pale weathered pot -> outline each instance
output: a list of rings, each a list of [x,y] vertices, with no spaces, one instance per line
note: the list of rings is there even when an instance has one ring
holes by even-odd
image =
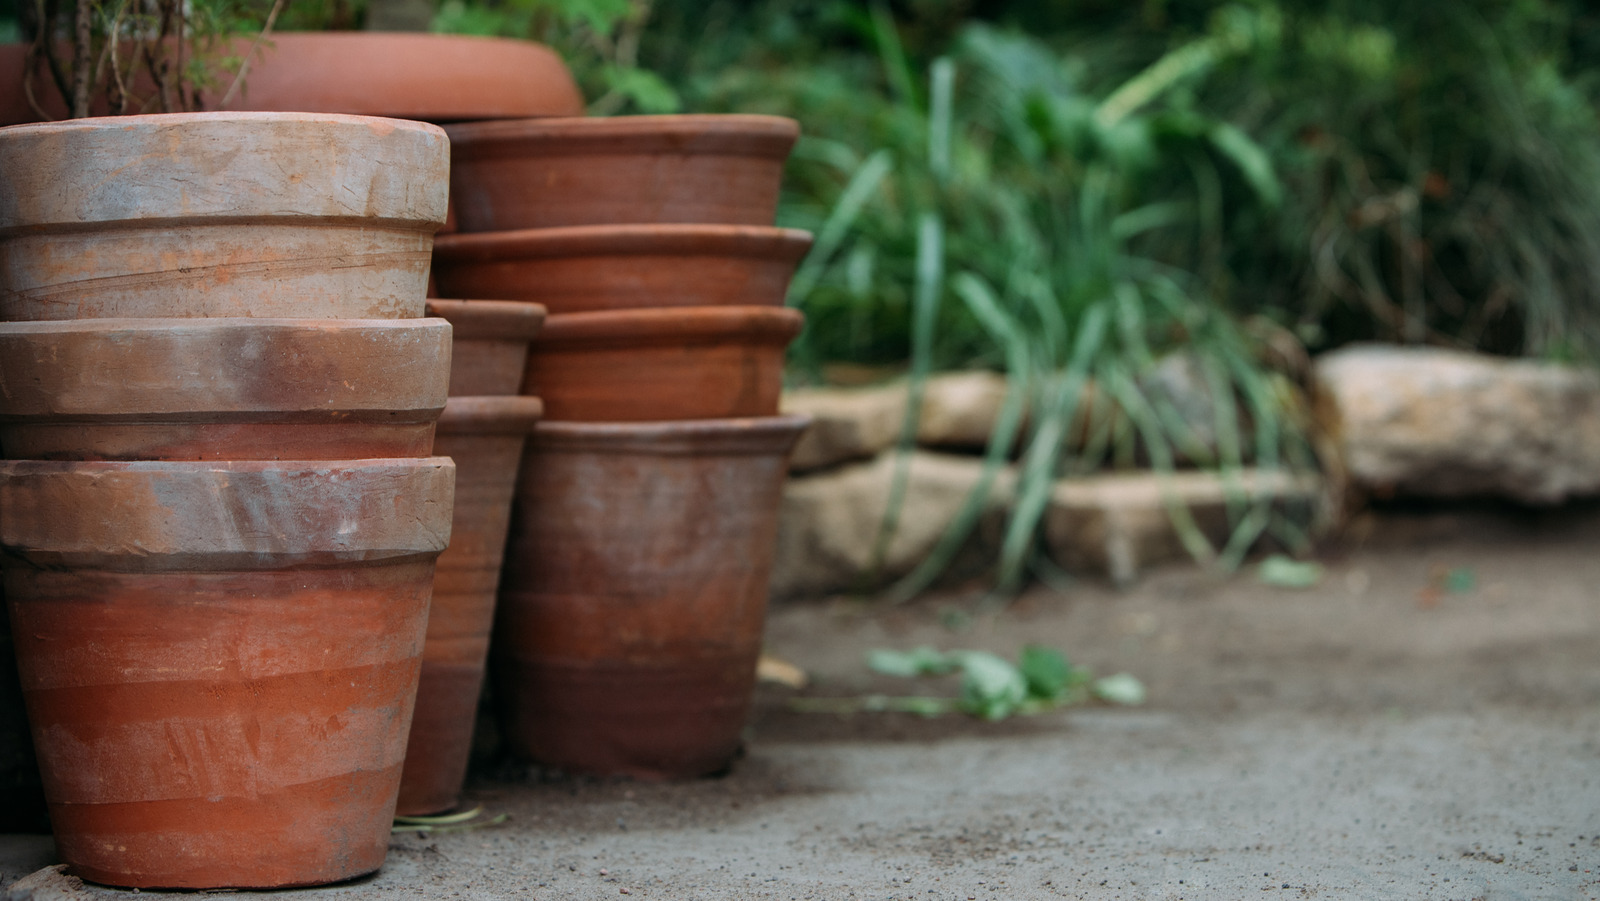
[[[666,115],[607,118],[540,119],[467,123],[447,127],[452,143],[452,187],[460,231],[477,232],[599,224],[675,222],[772,225],[785,161],[800,132],[792,119],[753,115]]]
[[[11,459],[135,460],[262,459],[326,460],[430,455],[435,422],[445,404],[451,361],[451,325],[442,319],[383,320],[121,319],[0,323],[0,453]]]
[[[295,113],[197,113],[90,119],[0,128],[0,321],[135,317],[407,318],[421,316],[434,232],[445,219],[449,147],[437,126],[399,120]]]
[[[492,667],[503,732],[514,754],[568,771],[647,778],[693,777],[728,767],[737,750],[752,694],[787,453],[810,420],[799,416],[695,422],[623,424],[543,423],[535,429],[523,458],[495,629]]]
[[[796,266],[811,245],[811,236],[803,231],[765,227],[713,225],[619,225],[448,235],[438,238],[433,273],[439,292],[456,297],[488,297],[539,302],[553,315],[662,306],[782,305]]]
[[[371,872],[384,861],[417,682],[435,559],[449,539],[454,467],[442,458],[325,462],[0,462],[0,550],[22,684],[60,858],[76,875],[117,886],[186,888],[271,887],[328,883]]]
[[[767,416],[777,414],[786,346],[802,331],[803,314],[783,307],[684,307],[680,308],[625,310],[550,316],[529,355],[522,393],[542,397],[548,421],[622,422]]]
[[[451,397],[439,424],[435,453],[453,458],[457,467],[456,498],[451,544],[438,561],[416,705],[396,811],[402,815],[425,815],[443,812],[457,806],[467,770],[483,680],[514,487],[525,440],[541,415],[539,398],[511,396]]]
[[[517,394],[521,385],[529,341],[538,333],[546,318],[545,308],[538,304],[512,301],[475,300],[443,300],[429,298],[426,307],[428,314],[448,320],[453,328],[453,348],[449,390],[452,397],[467,397]]]

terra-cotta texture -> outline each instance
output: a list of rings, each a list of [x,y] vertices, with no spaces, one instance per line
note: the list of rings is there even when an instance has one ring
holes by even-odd
[[[435,231],[446,217],[449,142],[437,126],[400,120],[296,113],[194,113],[77,120],[0,128],[0,321],[134,317],[407,318],[421,316]]]
[[[440,421],[435,453],[453,458],[457,466],[456,501],[450,546],[438,560],[416,705],[396,812],[402,815],[427,815],[456,807],[466,775],[484,673],[514,488],[525,439],[540,417],[539,398],[511,396],[452,397]]]
[[[454,468],[447,459],[424,458],[328,462],[0,462],[0,549],[20,674],[59,854],[73,873],[102,883],[138,887],[270,887],[327,883],[373,871],[384,860],[418,675],[435,559],[449,540]]]
[[[794,270],[813,242],[810,234],[799,230],[749,226],[672,224],[589,226],[441,236],[436,243],[434,278],[441,293],[457,297],[488,297],[539,302],[552,314],[667,306],[782,305]]]
[[[542,423],[529,440],[519,479],[492,653],[495,694],[508,747],[519,756],[569,771],[646,778],[690,777],[715,772],[732,762],[753,690],[787,452],[809,421],[801,416],[697,422],[628,424]]]
[[[801,330],[804,316],[796,310],[779,307],[684,307],[613,311],[550,316],[529,355],[522,393],[542,397],[548,421],[618,422],[767,416],[777,413],[786,347]]]
[[[453,348],[449,390],[450,396],[463,397],[517,394],[520,387],[529,342],[539,331],[546,318],[545,308],[538,304],[512,301],[477,300],[445,300],[429,298],[426,305],[428,315],[446,319],[453,327]]]
[[[785,161],[800,132],[792,119],[753,115],[666,115],[607,118],[576,118],[466,123],[447,127],[453,147],[452,188],[460,231],[475,232],[619,223],[706,223],[772,225]]]
[[[264,459],[318,460],[430,455],[435,422],[445,404],[451,361],[451,325],[438,318],[399,320],[133,319],[0,323],[0,452],[10,459]]]

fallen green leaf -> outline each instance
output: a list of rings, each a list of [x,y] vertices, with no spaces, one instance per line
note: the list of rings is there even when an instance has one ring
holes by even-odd
[[[1019,658],[1018,667],[1026,680],[1028,695],[1033,698],[1050,701],[1060,698],[1073,683],[1076,672],[1064,655],[1056,649],[1038,645],[1029,645],[1024,647]]]
[[[1445,588],[1448,592],[1458,594],[1468,593],[1476,589],[1476,579],[1474,571],[1468,568],[1457,568],[1451,570],[1448,574],[1445,581]]]
[[[867,661],[869,668],[882,674],[909,678],[922,675],[939,675],[951,672],[958,667],[957,661],[929,646],[921,646],[908,652],[889,649],[873,649],[868,652]]]
[[[1137,706],[1143,704],[1146,699],[1146,690],[1142,682],[1136,677],[1126,672],[1113,675],[1094,680],[1091,690],[1096,697],[1107,702],[1128,706]]]
[[[1262,583],[1278,587],[1302,589],[1313,587],[1318,584],[1323,574],[1323,566],[1313,561],[1298,561],[1283,555],[1272,555],[1262,561],[1258,569],[1258,577]]]
[[[991,720],[1001,719],[1013,713],[1028,696],[1027,680],[1018,668],[995,654],[984,651],[957,651],[950,654],[957,659],[962,670],[961,709],[976,716]]]

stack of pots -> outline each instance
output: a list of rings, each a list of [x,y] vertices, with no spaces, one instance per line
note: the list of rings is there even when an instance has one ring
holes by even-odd
[[[566,771],[645,778],[689,777],[720,771],[735,757],[752,695],[786,458],[806,420],[777,415],[785,349],[803,326],[800,314],[783,306],[788,280],[810,244],[809,234],[772,227],[784,163],[799,131],[792,120],[760,116],[645,116],[610,119],[547,119],[450,125],[455,233],[436,242],[434,276],[444,296],[500,298],[542,304],[550,313],[532,348],[520,390],[543,399],[545,418],[534,428],[522,459],[497,612],[491,670],[502,733],[516,756]]]
[[[436,558],[449,541],[455,467],[431,450],[450,375],[451,325],[423,314],[433,235],[445,217],[449,141],[436,126],[394,120],[290,113],[209,113],[80,120],[0,129],[0,452],[0,550],[18,667],[59,854],[75,874],[114,886],[183,888],[274,887],[336,882],[378,869],[385,856],[414,701]]]

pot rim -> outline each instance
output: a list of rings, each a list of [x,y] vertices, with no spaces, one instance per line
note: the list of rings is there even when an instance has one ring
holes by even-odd
[[[758,417],[620,423],[549,421],[539,423],[530,435],[526,454],[578,453],[648,456],[737,456],[786,455],[813,421],[809,415],[779,415]]]
[[[514,395],[495,395],[491,396],[458,396],[449,398],[439,420],[436,434],[442,436],[495,435],[526,435],[534,429],[543,416],[543,401],[538,397]]]
[[[431,559],[444,550],[450,538],[455,465],[447,456],[323,461],[0,461],[0,552],[40,568],[73,568],[134,572],[253,570]],[[73,503],[99,514],[71,516]]]
[[[607,117],[547,117],[452,124],[446,126],[457,161],[480,158],[602,154],[669,153],[688,155],[738,155],[785,160],[800,134],[799,123],[792,118],[755,114],[674,114]]]
[[[748,344],[785,346],[799,335],[804,325],[804,316],[799,310],[781,306],[728,305],[631,308],[551,315],[532,345],[534,354],[614,344],[633,346],[681,346],[735,341]]]
[[[810,231],[766,226],[688,223],[633,224],[635,223],[551,227],[438,235],[433,242],[435,263],[479,263],[590,256],[657,255],[746,257],[797,264],[814,242]]]
[[[425,307],[427,315],[445,319],[452,325],[455,339],[498,339],[510,341],[530,339],[539,332],[547,318],[546,306],[535,302],[510,300],[450,299],[428,298]]]

